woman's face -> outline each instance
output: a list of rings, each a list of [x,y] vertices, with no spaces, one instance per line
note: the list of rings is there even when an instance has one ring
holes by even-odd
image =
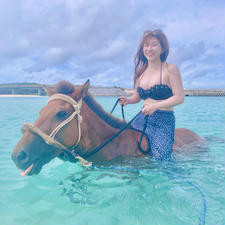
[[[160,59],[160,54],[163,52],[160,43],[157,38],[153,37],[149,37],[151,38],[148,38],[145,42],[143,46],[143,52],[148,61],[155,61],[156,59]]]

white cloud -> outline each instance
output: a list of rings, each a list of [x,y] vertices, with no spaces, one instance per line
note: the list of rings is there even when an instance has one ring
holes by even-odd
[[[105,45],[107,46],[103,46],[103,48],[94,52],[92,56],[91,57],[97,58],[99,60],[111,59],[116,56],[118,56],[121,52],[126,50],[127,46],[127,42],[121,39],[115,39]]]
[[[132,87],[134,65],[133,60],[143,31],[147,29],[162,28],[168,36],[171,48],[171,54],[168,61],[176,64],[180,67],[185,84],[192,86],[200,82],[202,86],[211,84],[206,79],[212,79],[213,73],[217,74],[218,83],[223,83],[224,63],[224,43],[225,17],[223,11],[223,1],[210,2],[201,0],[179,1],[172,1],[166,0],[162,2],[154,0],[144,0],[140,1],[134,0],[127,1],[111,0],[47,0],[43,1],[29,0],[14,0],[10,1],[2,0],[0,4],[0,33],[1,37],[0,48],[0,83],[16,81],[55,83],[61,79],[66,79],[72,82],[81,82],[90,77],[93,85],[121,86]]]

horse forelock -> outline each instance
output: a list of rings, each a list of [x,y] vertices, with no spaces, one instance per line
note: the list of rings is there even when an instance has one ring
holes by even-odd
[[[83,98],[84,102],[88,105],[90,109],[96,113],[99,117],[109,125],[114,128],[120,129],[126,125],[127,123],[113,116],[109,113],[104,110],[102,106],[98,103],[96,101],[90,93],[87,93],[86,97]]]
[[[69,82],[68,82],[64,80],[63,80],[59,82],[56,87],[56,92],[62,94],[69,95],[73,93],[75,89],[74,85]]]

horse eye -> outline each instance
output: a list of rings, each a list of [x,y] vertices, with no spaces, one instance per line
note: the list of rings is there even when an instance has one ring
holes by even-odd
[[[57,119],[61,119],[59,120],[66,119],[68,117],[68,113],[66,111],[62,110],[63,111],[59,111],[56,115]]]

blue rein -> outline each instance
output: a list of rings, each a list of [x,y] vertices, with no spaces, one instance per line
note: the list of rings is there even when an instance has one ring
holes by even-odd
[[[170,176],[181,179],[185,182],[190,185],[198,191],[201,197],[202,201],[202,209],[199,217],[199,221],[198,225],[205,225],[205,220],[206,216],[207,206],[206,198],[200,187],[187,179],[187,178],[182,176],[176,175],[169,171],[162,171],[164,175]],[[129,121],[126,125],[110,138],[103,143],[103,144],[99,146],[95,149],[88,153],[83,155],[82,158],[86,159],[87,158],[93,155],[99,151],[103,148],[113,140],[121,133],[130,126],[130,125],[138,116],[141,112],[141,111],[134,116],[132,120]],[[106,167],[102,166],[95,166],[92,162],[92,168],[107,170],[115,170],[131,172],[141,172],[137,169],[131,168],[125,168],[113,166]],[[141,147],[141,144],[147,123],[147,118],[146,120],[139,143],[138,142],[139,148],[143,153],[147,153],[150,151],[150,147],[149,149],[144,151]],[[118,98],[111,112],[112,113],[116,107],[120,99],[121,98]],[[125,121],[123,106],[121,106],[122,108],[122,112],[123,120]]]
[[[188,184],[190,185],[198,191],[201,197],[202,201],[202,209],[199,217],[199,221],[198,225],[205,225],[205,221],[207,209],[207,204],[205,194],[204,194],[199,186],[188,180],[187,179],[186,177],[181,176],[172,174],[172,172],[168,171],[162,171],[165,175],[170,176],[172,175],[175,178],[179,178],[183,180]],[[93,168],[104,169],[109,169],[123,171],[134,172],[138,172],[139,174],[139,170],[138,169],[130,168],[125,168],[113,166],[105,167],[104,166],[96,167],[93,164]],[[128,124],[128,125],[121,129],[118,133],[108,140],[101,146],[99,146],[99,148],[101,147],[102,148],[111,141],[117,136],[130,125],[133,121],[141,112],[139,112]],[[146,116],[144,127],[140,140],[138,144],[139,146],[139,148],[142,152],[141,144],[142,140],[147,124],[147,118]],[[121,98],[118,98],[111,112],[112,113],[116,107],[120,99]],[[121,106],[123,119],[125,121],[123,105]],[[143,153],[150,152],[148,151],[143,151]],[[93,153],[93,154],[97,152],[97,151]]]

